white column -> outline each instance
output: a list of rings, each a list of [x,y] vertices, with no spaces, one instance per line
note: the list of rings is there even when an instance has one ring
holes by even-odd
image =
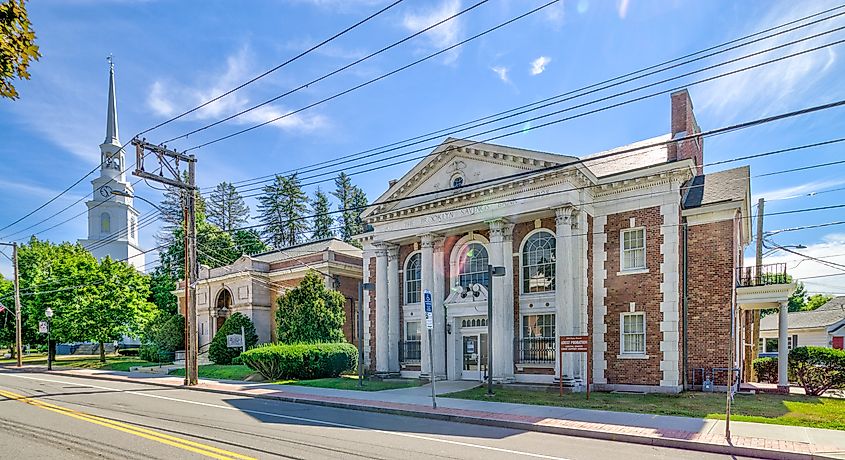
[[[575,209],[572,214],[571,221],[570,251],[571,287],[572,300],[569,318],[571,322],[569,326],[572,335],[586,335],[587,331],[584,327],[586,302],[584,296],[586,289],[586,233],[587,229],[586,214],[582,211]],[[585,384],[586,353],[572,353],[573,366],[572,370],[573,386],[581,386]]]
[[[389,334],[388,295],[387,258],[387,246],[383,243],[373,244],[376,248],[376,356],[376,372],[381,373],[385,373],[389,371],[389,348],[388,344]]]
[[[444,267],[443,238],[439,237],[434,240],[433,255],[432,289],[433,309],[433,322],[432,341],[434,360],[434,367],[436,378],[447,379],[446,363],[447,359],[445,350],[447,349],[445,332],[447,320],[443,306],[446,297],[444,275],[445,271]]]
[[[607,272],[605,265],[607,254],[605,247],[607,236],[605,232],[606,216],[595,216],[593,222],[594,226],[593,231],[593,303],[590,307],[590,314],[593,327],[593,336],[592,351],[593,366],[592,379],[594,383],[602,384],[606,383],[605,371],[607,367],[605,356],[607,349],[607,344],[605,340],[605,335],[607,331],[607,326],[605,322],[605,317],[607,310],[605,303],[607,291],[605,284],[607,277]]]
[[[556,272],[555,299],[556,314],[555,319],[555,336],[572,335],[572,316],[570,312],[572,305],[572,279],[571,260],[572,256],[571,245],[571,220],[573,209],[570,205],[556,209],[556,255],[555,268]],[[564,363],[560,363],[560,353],[556,351],[556,380],[561,374],[560,370],[562,364],[564,383],[568,385],[573,385],[573,356],[570,352],[564,356]]]
[[[779,390],[788,390],[788,349],[787,345],[788,335],[788,302],[782,302],[779,311],[779,319],[778,326],[779,330],[778,339],[778,386]]]
[[[425,234],[421,236],[421,294],[428,290],[434,293],[433,257],[436,235],[430,234]],[[425,316],[425,306],[424,298],[421,297],[419,317],[423,320],[421,324],[421,377],[429,377],[431,370],[431,365],[429,351],[430,344],[428,338],[428,334],[424,320]],[[434,303],[432,307],[434,314]]]
[[[514,316],[515,302],[514,295],[513,236],[513,232],[514,224],[507,224],[503,226],[503,265],[506,271],[505,277],[501,278],[503,287],[504,294],[503,299],[504,313],[502,321],[503,336],[507,338],[504,344],[505,348],[503,359],[503,376],[506,381],[514,381]]]
[[[507,330],[507,325],[513,321],[507,321],[506,303],[507,299],[505,288],[506,279],[502,277],[495,277],[489,281],[491,285],[489,290],[493,296],[493,317],[487,320],[492,322],[492,329],[493,337],[488,337],[492,342],[493,350],[492,363],[494,380],[500,381],[507,380],[509,375],[512,380],[512,343],[513,335],[512,330]],[[504,229],[506,222],[501,218],[488,222],[490,231],[488,255],[489,262],[493,267],[504,266],[503,256],[504,246]]]
[[[363,331],[358,331],[363,334],[364,359],[365,369],[369,369],[374,358],[371,354],[371,349],[370,347],[372,336],[375,332],[371,327],[370,316],[370,300],[374,293],[368,290],[364,290],[363,295],[363,307],[361,311],[363,312]],[[374,256],[374,249],[370,243],[365,243],[363,254],[363,281],[366,283],[375,283],[375,279],[371,275],[370,264]]]
[[[388,249],[387,279],[388,283],[388,372],[395,373],[400,372],[399,359],[400,323],[399,310],[399,266],[398,262],[399,254],[399,247],[395,245],[391,245]]]

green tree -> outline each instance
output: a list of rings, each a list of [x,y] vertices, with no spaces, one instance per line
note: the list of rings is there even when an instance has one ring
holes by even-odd
[[[18,99],[19,95],[13,83],[14,79],[30,79],[29,68],[31,61],[37,61],[41,56],[38,45],[34,42],[36,38],[27,14],[24,0],[8,0],[0,4],[0,97],[12,99]]]
[[[814,310],[820,307],[829,301],[833,298],[833,296],[821,294],[816,294],[808,297],[805,305],[804,306],[804,311],[809,311]]]
[[[177,187],[166,185],[161,202],[159,203],[158,208],[161,212],[161,219],[163,224],[156,238],[159,245],[169,245],[172,243],[176,229],[184,226],[184,191]],[[204,219],[206,204],[198,189],[196,192],[196,207],[197,221]],[[188,178],[187,171],[183,171],[182,179],[187,182]]]
[[[331,228],[334,222],[330,214],[330,205],[328,196],[318,188],[315,192],[312,201],[312,213],[313,217],[312,240],[320,240],[334,237],[334,230]]]
[[[178,308],[177,298],[173,293],[177,287],[177,278],[172,277],[162,266],[158,266],[153,272],[148,275],[150,288],[150,296],[148,301],[156,305],[163,314],[172,315],[176,313]]]
[[[250,211],[244,200],[233,184],[224,181],[218,184],[211,193],[206,204],[207,220],[221,229],[226,232],[231,233],[238,227],[248,222]]]
[[[233,358],[239,356],[242,350],[239,348],[231,348],[227,347],[227,335],[235,334],[240,335],[243,326],[245,337],[245,343],[247,349],[254,347],[258,341],[258,337],[253,322],[246,316],[241,313],[237,312],[229,316],[215,335],[209,348],[209,357],[215,364],[231,364]]]
[[[264,226],[264,234],[274,248],[280,248],[295,245],[303,240],[303,236],[309,227],[304,217],[307,210],[308,201],[296,174],[289,176],[283,176],[277,175],[273,183],[263,188],[263,193],[259,200],[259,208],[260,220]]]
[[[196,224],[197,240],[197,257],[200,264],[214,268],[231,264],[241,255],[236,249],[231,236],[214,225],[206,221],[202,215],[198,215]],[[184,279],[184,230],[180,227],[175,227],[170,244],[160,254],[161,268],[166,271],[172,279]]]
[[[788,300],[788,312],[796,312],[804,310],[805,308],[807,293],[804,285],[800,280],[796,284],[796,288]],[[791,276],[788,276],[788,282],[792,282]]]
[[[298,343],[341,342],[345,340],[342,328],[345,321],[344,307],[345,297],[337,291],[326,288],[323,277],[311,269],[306,274],[299,286],[288,291],[277,300],[278,307],[276,315],[276,320],[279,340],[284,343]]]
[[[262,240],[259,233],[253,229],[243,229],[241,230],[237,230],[231,234],[236,251],[241,255],[245,254],[250,255],[260,254],[269,250],[267,246]]]
[[[185,320],[184,316],[177,314],[166,316],[160,317],[150,329],[149,340],[155,345],[158,350],[164,351],[172,353],[178,350],[184,349],[185,325]]]
[[[335,191],[331,192],[338,199],[338,210],[341,212],[337,219],[340,226],[339,232],[341,239],[348,243],[357,244],[353,239],[354,236],[363,232],[364,228],[363,222],[360,216],[367,205],[367,201],[366,194],[358,187],[352,184],[350,177],[346,174],[342,172],[335,179]]]
[[[0,312],[0,349],[7,346],[14,354],[15,329],[14,306],[14,285],[13,281],[4,278],[0,275],[0,304],[5,307],[3,312]]]

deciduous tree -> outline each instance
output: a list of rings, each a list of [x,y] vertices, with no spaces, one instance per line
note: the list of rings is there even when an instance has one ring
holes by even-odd
[[[15,99],[20,97],[13,83],[14,79],[30,79],[29,67],[32,61],[38,60],[41,56],[38,46],[35,42],[36,37],[27,14],[24,0],[6,0],[0,4],[0,97]]]

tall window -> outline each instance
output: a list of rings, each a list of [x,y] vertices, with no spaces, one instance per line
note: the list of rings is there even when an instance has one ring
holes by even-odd
[[[640,311],[635,313],[622,313],[621,354],[645,354],[645,314]]]
[[[405,304],[419,303],[421,300],[421,253],[416,253],[409,258],[404,272],[405,280]]]
[[[645,249],[645,228],[637,228],[622,231],[622,259],[622,263],[621,270],[633,270],[646,268]]]
[[[523,338],[555,338],[555,314],[542,314],[540,315],[527,315],[523,316],[523,325],[522,323]]]
[[[101,214],[101,233],[110,233],[110,215],[105,212]]]
[[[134,217],[130,217],[130,224],[131,238],[134,239],[136,238],[136,221]]]
[[[486,249],[481,243],[470,243],[461,250],[459,261],[459,285],[466,287],[476,284],[480,284],[486,287],[489,286],[488,277],[488,254]]]
[[[405,331],[405,341],[417,341],[421,340],[420,325],[420,321],[410,321],[405,323],[406,328]]]
[[[534,234],[529,237],[524,246],[522,256],[523,282],[523,293],[554,291],[555,287],[555,237],[549,232],[542,231]]]

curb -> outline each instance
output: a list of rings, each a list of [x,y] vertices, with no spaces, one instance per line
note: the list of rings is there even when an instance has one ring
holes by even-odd
[[[81,375],[63,371],[51,371],[50,374],[79,378],[142,384],[164,388],[177,388],[195,391],[319,406],[438,420],[546,433],[585,438],[646,445],[720,454],[782,460],[840,460],[844,457],[815,453],[788,452],[764,448],[726,444],[718,444],[673,438],[667,438],[554,426],[507,420],[441,413],[429,411],[381,407],[343,402],[319,400],[292,396],[270,395],[253,395],[238,391],[198,387],[190,387],[123,378],[117,378],[107,375]],[[39,370],[23,371],[24,372],[41,372]]]

